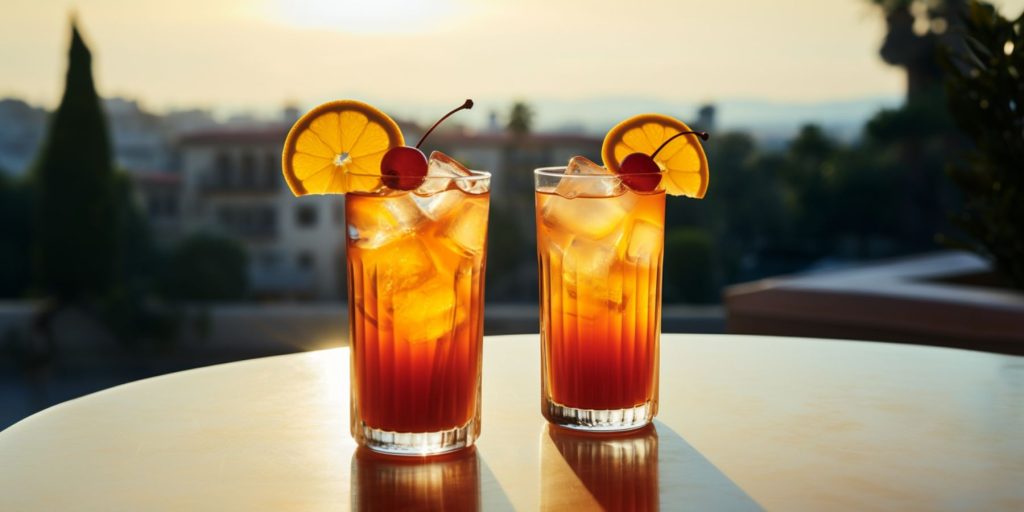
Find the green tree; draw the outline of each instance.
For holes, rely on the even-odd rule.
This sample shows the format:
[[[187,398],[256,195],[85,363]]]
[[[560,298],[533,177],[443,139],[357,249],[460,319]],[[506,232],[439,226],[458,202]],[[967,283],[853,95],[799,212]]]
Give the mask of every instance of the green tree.
[[[881,8],[887,27],[886,35],[878,53],[887,64],[904,68],[907,78],[907,101],[914,102],[919,94],[930,94],[942,88],[943,72],[936,57],[940,45],[957,44],[960,30],[960,14],[964,8],[965,0],[869,0]]]
[[[677,228],[667,232],[665,242],[664,287],[665,302],[711,303],[719,301],[718,283],[715,274],[713,242],[708,234],[701,230],[692,228]]]
[[[488,228],[487,271],[485,294],[489,300],[520,298],[518,293],[522,286],[522,276],[518,269],[523,268],[522,262],[537,258],[533,239],[526,239],[512,209],[499,203],[492,203],[490,207]]]
[[[101,296],[111,288],[117,263],[118,250],[115,225],[118,214],[113,195],[115,178],[106,122],[94,84],[91,69],[91,55],[76,25],[72,23],[71,39],[65,89],[60,105],[51,118],[47,137],[32,176],[34,194],[33,279],[38,291],[62,303]]]
[[[753,138],[747,133],[729,132],[714,135],[705,145],[712,168],[708,199],[696,201],[683,198],[667,201],[666,208],[667,232],[682,228],[697,228],[709,237],[715,250],[715,257],[708,268],[697,270],[713,277],[717,284],[761,277],[762,257],[785,239],[785,230],[790,218],[776,156],[761,154]],[[669,265],[677,264],[673,260],[666,260],[666,283],[670,272]],[[671,248],[665,255],[672,256]]]
[[[975,145],[965,163],[951,165],[950,174],[963,193],[966,202],[955,220],[970,238],[962,241],[962,245],[992,260],[997,268],[1018,287],[1024,289],[1024,135],[1024,81],[1021,76],[1024,71],[1024,12],[1012,21],[1002,17],[992,5],[972,0],[965,22],[967,49],[961,53],[951,49],[945,52],[949,107],[954,120]]]
[[[805,254],[814,257],[820,257],[830,252],[830,238],[833,232],[836,167],[834,163],[838,144],[826,135],[819,126],[811,124],[803,127],[789,146],[780,169],[780,174],[797,199],[791,205],[794,215],[793,240]]]
[[[9,298],[22,297],[27,291],[30,283],[31,261],[27,248],[31,243],[31,191],[23,180],[10,179],[4,171],[0,169],[0,297]]]
[[[517,136],[522,136],[528,134],[531,130],[533,125],[534,115],[533,109],[526,102],[518,101],[513,104],[510,111],[509,120],[507,126],[508,131]]]
[[[171,298],[182,300],[212,301],[221,300],[234,300],[244,298],[248,285],[247,277],[248,259],[245,250],[238,242],[226,238],[201,233],[187,237],[178,244],[171,254],[166,277],[165,288]]]

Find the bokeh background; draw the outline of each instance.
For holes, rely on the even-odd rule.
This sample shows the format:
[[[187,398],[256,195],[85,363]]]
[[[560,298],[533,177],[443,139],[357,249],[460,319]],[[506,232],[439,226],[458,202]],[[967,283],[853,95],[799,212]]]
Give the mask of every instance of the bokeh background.
[[[280,175],[280,150],[288,127],[306,108],[346,96],[370,102],[397,118],[408,140],[468,96],[477,107],[454,118],[426,144],[494,175],[486,308],[488,333],[537,332],[537,284],[531,171],[582,154],[598,161],[603,133],[619,120],[642,112],[665,112],[713,134],[706,144],[712,181],[705,201],[669,198],[664,279],[665,332],[746,332],[874,339],[1021,353],[1024,310],[1024,146],[1021,21],[1024,0],[844,0],[595,2],[579,0],[429,0],[182,0],[177,2],[5,0],[0,26],[0,429],[48,405],[126,381],[217,362],[335,346],[346,343],[343,198],[292,198]]]

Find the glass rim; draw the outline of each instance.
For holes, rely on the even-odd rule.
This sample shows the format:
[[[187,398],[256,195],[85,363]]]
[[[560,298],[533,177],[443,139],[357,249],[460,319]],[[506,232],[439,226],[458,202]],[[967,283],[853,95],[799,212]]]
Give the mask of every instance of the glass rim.
[[[486,171],[472,170],[468,170],[471,174],[468,176],[423,176],[423,180],[433,180],[444,179],[465,182],[481,181],[492,178],[492,174]],[[349,172],[346,175],[362,178],[382,179],[386,177],[380,174],[373,174]]]
[[[554,166],[550,167],[535,168],[534,173],[537,176],[543,176],[555,178],[584,179],[620,179],[625,175],[619,174],[602,175],[586,174],[564,174],[568,166]],[[665,176],[665,171],[654,173],[636,173],[630,174],[627,176]]]

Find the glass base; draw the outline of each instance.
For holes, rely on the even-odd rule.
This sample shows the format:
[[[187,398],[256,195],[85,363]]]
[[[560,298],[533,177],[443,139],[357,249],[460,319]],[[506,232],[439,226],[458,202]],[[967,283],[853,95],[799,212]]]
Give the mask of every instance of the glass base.
[[[614,432],[635,430],[650,424],[654,416],[655,409],[652,400],[631,408],[604,410],[582,409],[565,406],[544,398],[545,416],[550,422],[561,427],[577,430],[595,432]]]
[[[361,422],[356,425],[355,432],[356,443],[377,452],[391,455],[410,456],[427,456],[448,453],[472,446],[479,434],[479,426],[477,420],[472,420],[463,426],[443,431],[420,433],[408,433],[388,431],[372,428]]]

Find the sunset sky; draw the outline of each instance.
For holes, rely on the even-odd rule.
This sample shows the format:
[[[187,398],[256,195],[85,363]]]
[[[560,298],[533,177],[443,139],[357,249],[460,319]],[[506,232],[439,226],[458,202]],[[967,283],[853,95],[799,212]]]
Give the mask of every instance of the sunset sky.
[[[801,102],[900,94],[903,88],[902,73],[882,63],[876,53],[885,28],[878,10],[865,0],[666,0],[633,2],[572,0],[385,0],[363,1],[339,0],[4,0],[4,15],[0,19],[0,96],[17,96],[49,108],[59,99],[68,35],[68,14],[75,10],[96,58],[95,69],[101,94],[136,97],[153,110],[192,106],[258,108],[294,101],[304,105],[343,96],[404,104],[460,101],[465,97],[496,99],[535,98],[649,97],[680,102],[735,98]],[[1005,13],[1019,13],[1024,0],[997,1]]]

